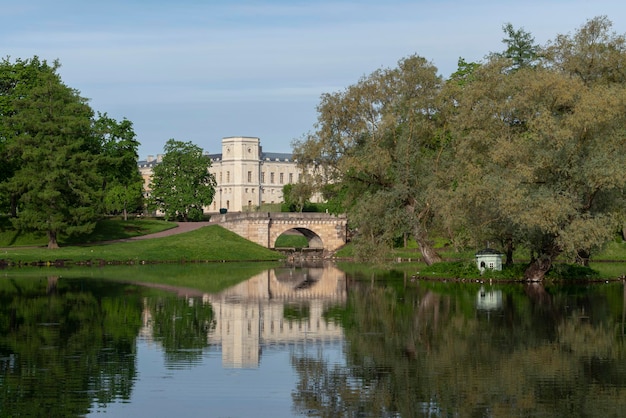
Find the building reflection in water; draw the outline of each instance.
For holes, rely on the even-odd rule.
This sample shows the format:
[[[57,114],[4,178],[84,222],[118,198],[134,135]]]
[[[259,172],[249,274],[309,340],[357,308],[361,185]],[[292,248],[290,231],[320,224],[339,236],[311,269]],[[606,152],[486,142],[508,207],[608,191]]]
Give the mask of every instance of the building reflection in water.
[[[240,284],[218,294],[205,295],[204,300],[212,305],[215,317],[215,329],[208,335],[210,345],[222,345],[222,367],[233,368],[258,368],[262,348],[281,344],[296,345],[314,341],[330,342],[343,340],[343,332],[340,325],[323,317],[324,312],[330,307],[344,304],[347,296],[345,273],[332,266],[316,268],[285,268],[268,270]],[[286,318],[286,311],[290,306],[305,307],[306,314],[296,320]]]

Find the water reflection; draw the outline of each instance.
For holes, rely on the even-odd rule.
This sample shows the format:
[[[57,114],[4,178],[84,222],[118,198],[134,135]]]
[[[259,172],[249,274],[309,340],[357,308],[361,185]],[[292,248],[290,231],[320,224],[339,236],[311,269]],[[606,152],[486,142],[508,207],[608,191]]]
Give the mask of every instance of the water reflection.
[[[205,296],[204,300],[210,303],[214,310],[216,325],[208,338],[210,344],[221,345],[223,367],[258,367],[263,347],[283,344],[290,345],[316,341],[340,341],[343,337],[342,328],[338,323],[325,319],[324,314],[332,306],[345,303],[347,292],[345,274],[331,265],[325,268],[313,268],[297,269],[289,268],[269,270],[253,277],[247,281],[217,294]]]
[[[137,276],[135,284],[121,276],[108,279],[70,278],[68,274],[26,279],[5,276],[0,282],[0,416],[81,416],[106,413],[110,416],[169,416],[182,413],[186,416],[398,416],[402,417],[477,416],[561,416],[618,417],[626,408],[626,284],[557,287],[447,283],[407,280],[403,273],[348,274],[331,265],[317,268],[276,268],[263,271],[225,290],[211,293],[191,288],[181,274],[157,284]],[[209,267],[203,272],[193,271],[198,282],[218,279]]]

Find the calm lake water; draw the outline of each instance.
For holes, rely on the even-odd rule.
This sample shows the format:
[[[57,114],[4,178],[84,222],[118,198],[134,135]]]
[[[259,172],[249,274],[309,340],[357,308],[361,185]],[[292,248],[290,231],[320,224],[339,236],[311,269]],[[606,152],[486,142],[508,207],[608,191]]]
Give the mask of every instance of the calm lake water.
[[[501,285],[416,281],[401,272],[355,276],[333,267],[261,269],[229,284],[228,275],[243,275],[236,265],[209,266],[154,266],[84,270],[39,270],[33,274],[5,271],[0,274],[0,417],[100,417],[300,417],[623,417],[626,413],[626,289],[623,283],[542,287],[511,284]]]

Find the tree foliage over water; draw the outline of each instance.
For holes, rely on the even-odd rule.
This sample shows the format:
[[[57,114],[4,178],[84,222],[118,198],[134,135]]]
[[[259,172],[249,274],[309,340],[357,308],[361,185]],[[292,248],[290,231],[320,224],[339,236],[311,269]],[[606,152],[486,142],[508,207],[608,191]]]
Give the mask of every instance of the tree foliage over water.
[[[626,180],[626,82],[626,38],[611,32],[611,23],[605,16],[589,20],[572,35],[560,35],[543,47],[536,45],[532,35],[509,24],[504,26],[506,51],[488,54],[482,63],[469,63],[459,59],[459,69],[445,83],[437,76],[436,68],[417,55],[399,61],[397,68],[378,70],[341,92],[322,95],[316,131],[294,144],[298,161],[304,164],[315,162],[323,167],[324,181],[330,181],[357,232],[357,254],[371,259],[373,251],[388,248],[400,237],[410,233],[418,243],[427,264],[439,260],[432,248],[432,231],[448,236],[451,242],[479,247],[486,241],[497,242],[511,263],[514,249],[520,244],[531,250],[532,260],[525,277],[540,281],[559,255],[585,264],[592,253],[609,240],[623,221]]]

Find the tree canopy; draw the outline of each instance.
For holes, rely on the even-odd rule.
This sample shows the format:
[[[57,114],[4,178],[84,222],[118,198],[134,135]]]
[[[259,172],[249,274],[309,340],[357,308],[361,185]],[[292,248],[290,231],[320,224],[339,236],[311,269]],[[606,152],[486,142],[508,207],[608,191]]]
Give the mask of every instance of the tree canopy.
[[[378,70],[343,91],[323,95],[318,110],[318,121],[315,131],[294,144],[297,158],[303,164],[319,164],[334,195],[339,196],[357,234],[356,246],[364,248],[386,248],[402,234],[411,234],[419,244],[425,262],[438,261],[431,247],[433,229],[457,242],[478,247],[486,241],[499,242],[510,258],[517,243],[531,250],[532,259],[525,277],[540,281],[559,255],[584,263],[592,252],[611,239],[624,215],[626,121],[625,38],[610,31],[611,23],[605,16],[589,20],[572,35],[561,35],[541,48],[530,34],[509,24],[504,26],[506,51],[488,54],[482,63],[469,63],[459,58],[459,70],[444,82],[430,63],[416,55],[399,61],[397,68]]]
[[[111,118],[106,114],[99,114],[94,123],[94,130],[100,142],[100,153],[99,169],[103,176],[103,187],[105,210],[109,212],[121,212],[126,220],[129,209],[135,209],[142,206],[143,200],[143,180],[137,168],[138,155],[137,150],[139,146],[131,121],[125,119],[119,122]]]
[[[204,155],[201,148],[189,142],[183,142],[171,139],[166,142],[162,163],[155,166],[150,187],[151,194],[150,199],[152,207],[163,212],[167,220],[198,221],[202,219],[203,207],[209,205],[213,200],[215,193],[216,181],[213,175],[207,171],[210,166],[210,159]]]
[[[47,233],[49,249],[58,247],[57,237],[90,232],[95,225],[95,221],[104,214],[103,196],[110,191],[106,184],[122,184],[128,186],[139,177],[137,170],[137,146],[130,122],[125,120],[119,124],[105,115],[96,120],[87,100],[75,90],[64,84],[58,72],[60,65],[56,60],[52,65],[35,57],[31,59],[11,61],[6,57],[0,64],[0,209],[9,213],[16,229]]]
[[[94,152],[94,139],[91,129],[92,110],[78,92],[63,84],[57,72],[58,64],[52,66],[33,60],[16,63],[15,67],[20,72],[28,68],[29,77],[22,82],[18,80],[6,97],[9,110],[8,114],[3,115],[2,123],[9,134],[5,139],[7,157],[13,162],[14,172],[3,184],[3,189],[16,198],[18,216],[11,220],[17,228],[46,232],[49,240],[48,248],[58,247],[57,238],[60,233],[71,234],[91,231],[101,208],[99,189],[102,181],[97,169],[97,156]]]

